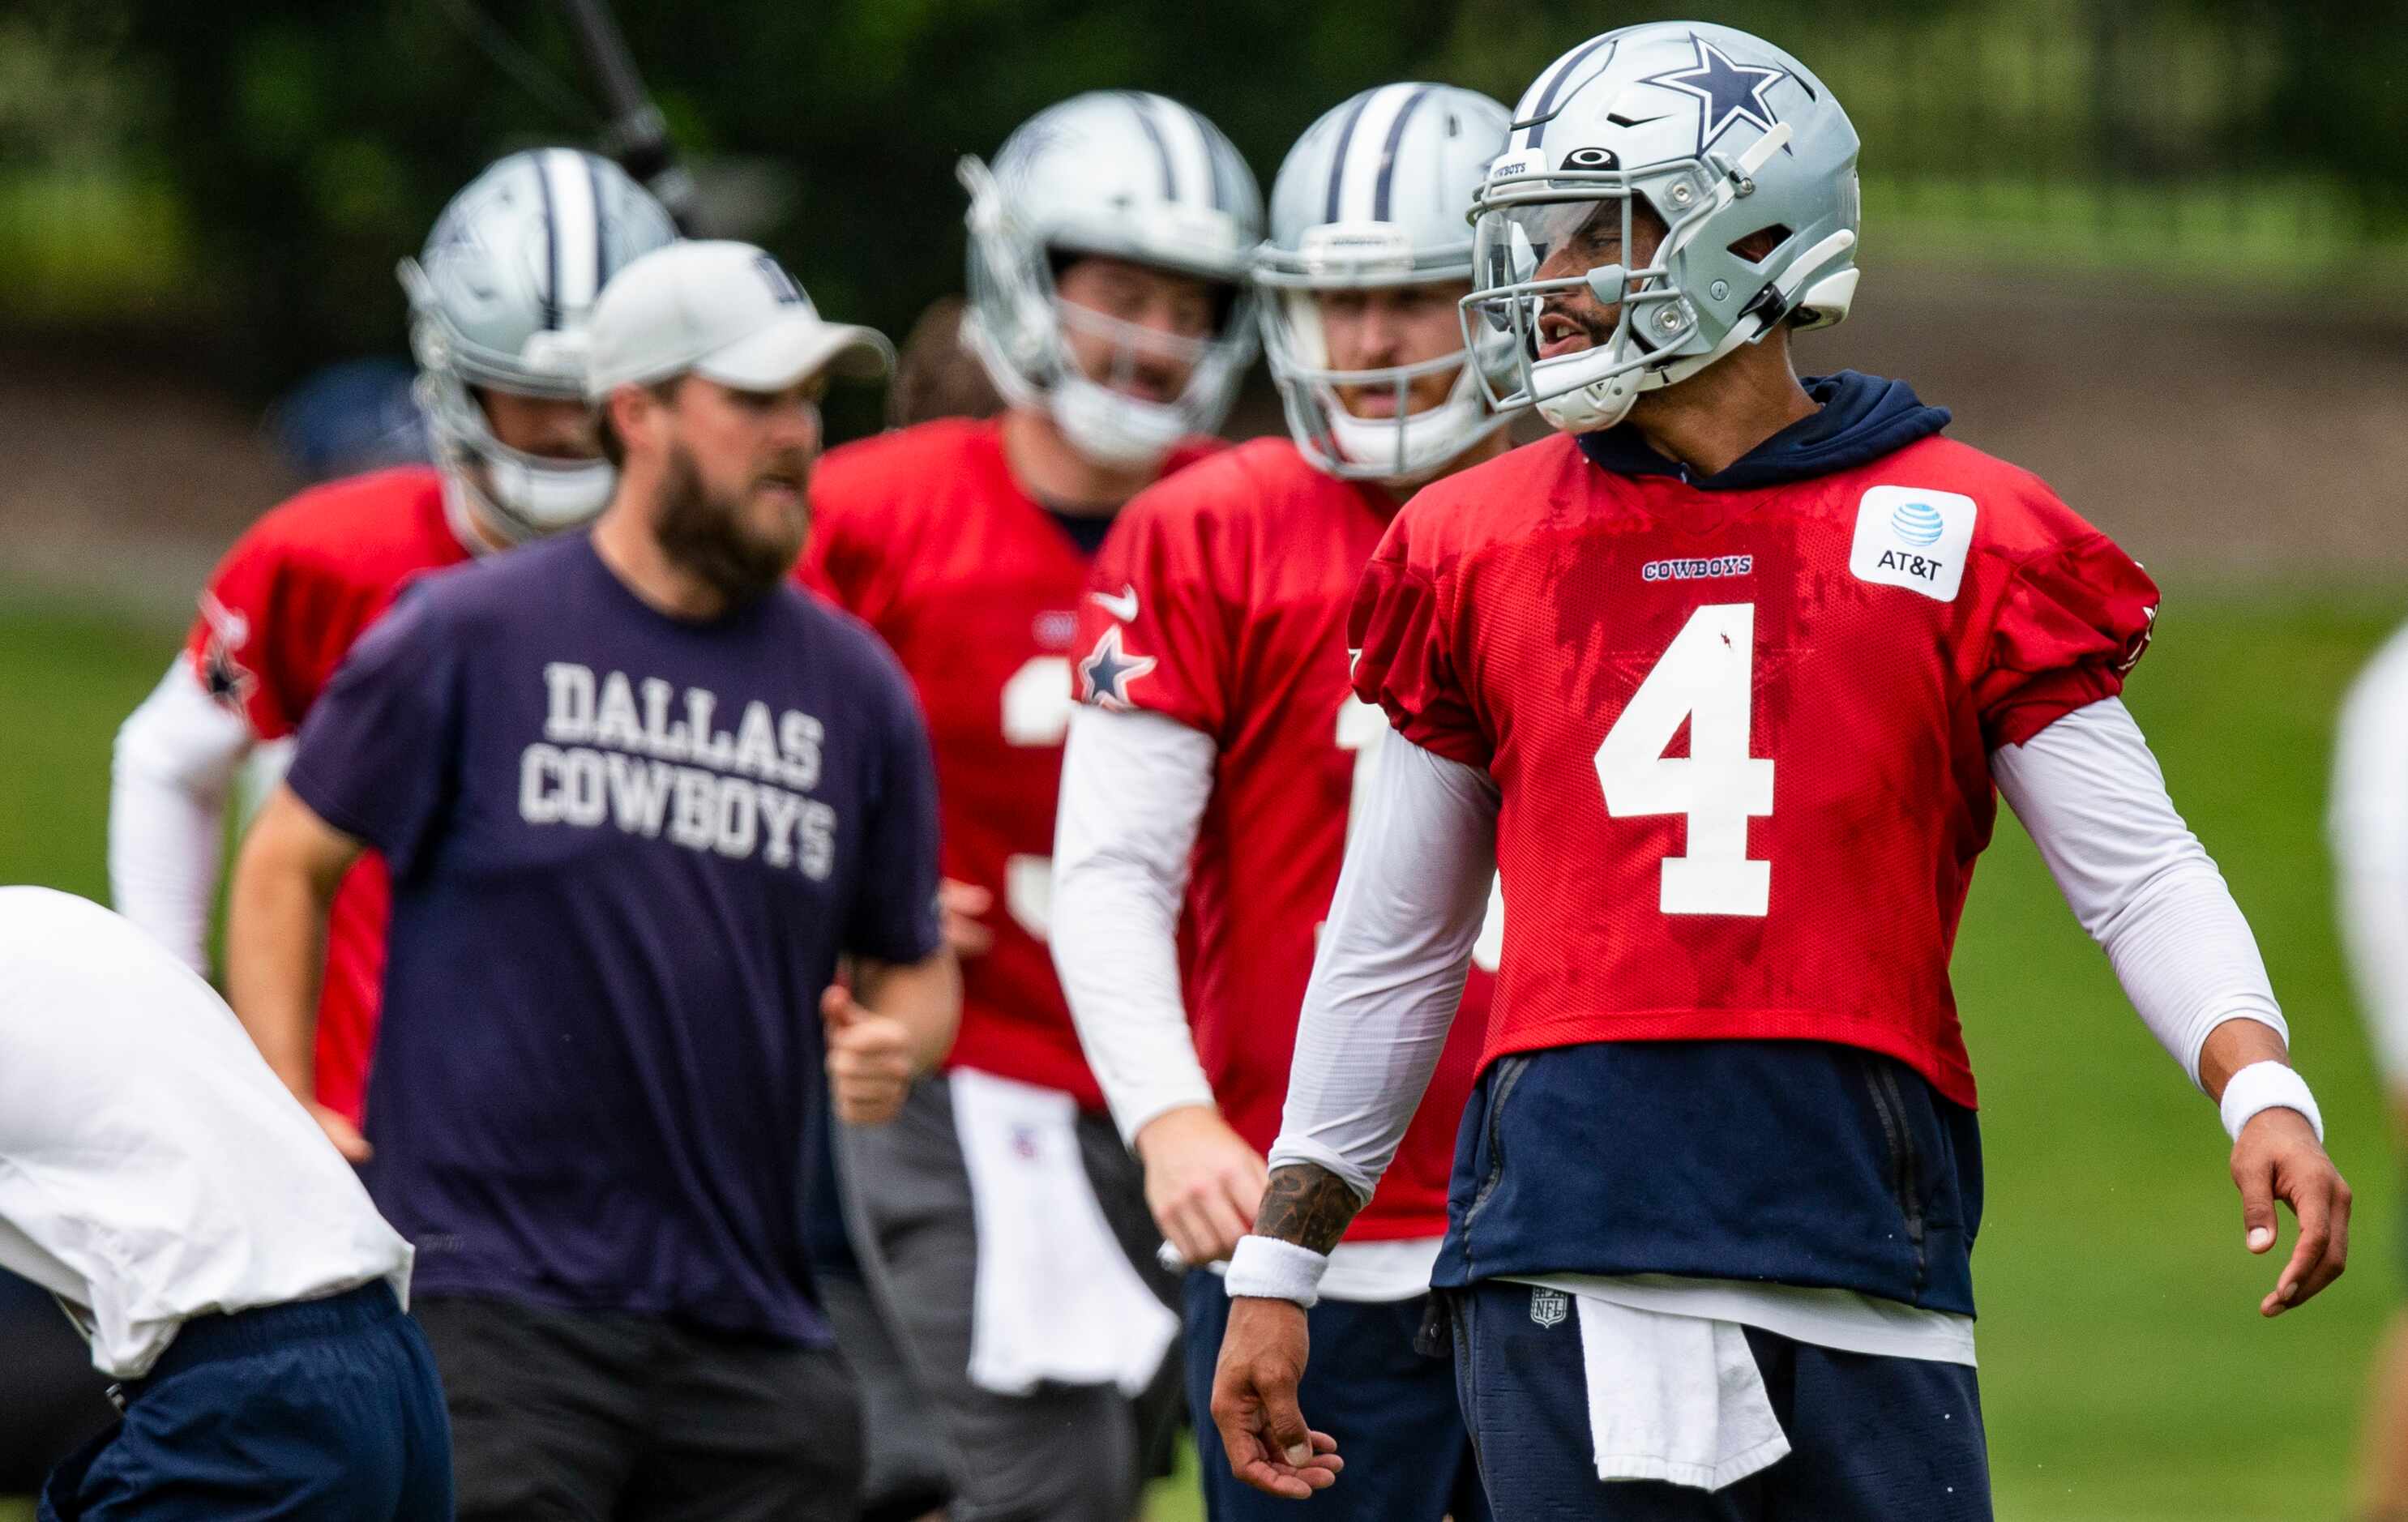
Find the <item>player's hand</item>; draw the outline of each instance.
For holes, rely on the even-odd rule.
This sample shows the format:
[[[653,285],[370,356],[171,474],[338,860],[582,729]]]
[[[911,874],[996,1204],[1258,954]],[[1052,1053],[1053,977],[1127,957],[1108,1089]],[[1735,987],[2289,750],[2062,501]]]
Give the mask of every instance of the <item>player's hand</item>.
[[[2231,1155],[2231,1173],[2243,1203],[2245,1246],[2255,1255],[2271,1251],[2280,1235],[2274,1200],[2288,1202],[2299,1225],[2299,1239],[2272,1292],[2260,1302],[2260,1314],[2271,1318],[2307,1301],[2342,1274],[2346,1261],[2352,1191],[2324,1150],[2305,1116],[2289,1108],[2269,1108],[2253,1116],[2243,1127]]]
[[[304,1104],[340,1155],[349,1162],[357,1165],[371,1158],[373,1149],[357,1127],[341,1113],[310,1099],[304,1099]]]
[[[913,1078],[912,1034],[902,1021],[883,1015],[855,1002],[848,989],[833,984],[823,994],[822,1010],[827,1035],[826,1067],[837,1118],[850,1125],[878,1126],[892,1120],[900,1110]]]
[[[1210,1106],[1191,1105],[1170,1110],[1148,1122],[1133,1140],[1144,1170],[1145,1198],[1159,1230],[1191,1266],[1226,1259],[1249,1228],[1261,1202],[1268,1176],[1267,1162]]]
[[[960,958],[982,955],[994,946],[994,931],[981,920],[994,906],[994,895],[989,889],[953,879],[940,879],[938,897],[943,940]]]
[[[1334,1483],[1343,1465],[1333,1436],[1309,1429],[1297,1402],[1297,1386],[1310,1353],[1306,1311],[1289,1300],[1233,1297],[1214,1378],[1211,1413],[1234,1475],[1256,1488],[1285,1499],[1305,1500]]]

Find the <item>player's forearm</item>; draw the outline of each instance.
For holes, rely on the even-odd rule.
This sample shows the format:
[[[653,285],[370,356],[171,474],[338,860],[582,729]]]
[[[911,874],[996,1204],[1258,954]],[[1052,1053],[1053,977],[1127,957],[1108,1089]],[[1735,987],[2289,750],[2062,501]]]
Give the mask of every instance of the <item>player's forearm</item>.
[[[1195,1052],[1180,984],[1177,930],[1191,854],[1213,783],[1215,746],[1209,736],[1161,715],[1082,710],[1075,714],[1067,745],[1054,861],[1051,951],[1083,1048],[1125,1140],[1132,1142],[1149,1122],[1176,1108],[1213,1105],[1213,1095]]]
[[[1439,1061],[1460,1001],[1493,879],[1498,794],[1486,775],[1389,736],[1383,741],[1377,770],[1357,794],[1356,820],[1302,1009],[1281,1133],[1268,1159],[1275,1170],[1300,1164],[1332,1175],[1366,1201],[1404,1135]]]
[[[239,851],[230,888],[226,939],[226,980],[230,1004],[274,1072],[299,1097],[314,1098],[314,1047],[329,908],[343,875],[361,848],[320,820],[287,788],[280,787],[262,811]]]
[[[2233,1022],[2264,1029],[2279,1049],[2288,1034],[2252,931],[2216,868],[2175,810],[2146,742],[2119,700],[2108,699],[2063,717],[2021,746],[2003,747],[1992,756],[1992,771],[2084,926],[2105,951],[2137,1012],[2186,1073],[2206,1086],[2205,1050],[2212,1037]]]
[[[2220,1101],[2232,1077],[2245,1068],[2260,1062],[2272,1062],[2288,1065],[2287,1044],[2280,1033],[2255,1019],[2238,1018],[2217,1024],[2200,1046],[2198,1080],[2210,1098]]]
[[[919,1074],[933,1070],[950,1051],[961,1018],[962,984],[958,963],[949,948],[913,964],[893,964],[863,959],[855,964],[853,974],[857,997],[863,1005],[903,1024],[910,1033],[913,1070]]]
[[[1339,1175],[1312,1163],[1291,1163],[1271,1170],[1253,1229],[1255,1235],[1287,1242],[1325,1256],[1334,1248],[1365,1202]]]
[[[179,656],[155,689],[120,727],[113,750],[108,852],[112,900],[119,912],[161,941],[195,971],[207,971],[206,940],[221,861],[225,801],[253,738],[248,722],[211,700]]]

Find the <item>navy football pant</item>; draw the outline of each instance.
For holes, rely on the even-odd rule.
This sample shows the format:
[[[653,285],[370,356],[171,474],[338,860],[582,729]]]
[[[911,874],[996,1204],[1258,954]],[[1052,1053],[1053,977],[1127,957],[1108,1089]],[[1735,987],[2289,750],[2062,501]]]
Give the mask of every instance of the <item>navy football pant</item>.
[[[1234,1476],[1210,1411],[1212,1380],[1230,1305],[1220,1275],[1193,1270],[1183,1285],[1186,1377],[1207,1515],[1211,1522],[1489,1522],[1449,1362],[1416,1351],[1414,1343],[1428,1306],[1427,1295],[1398,1302],[1359,1303],[1323,1300],[1308,1311],[1312,1356],[1299,1387],[1299,1403],[1311,1428],[1333,1435],[1347,1466],[1333,1486],[1317,1494],[1301,1514],[1296,1502],[1260,1492]]]
[[[1716,1492],[1655,1481],[1599,1481],[1595,1467],[1577,1317],[1541,1325],[1531,1317],[1531,1285],[1488,1280],[1447,1296],[1454,1322],[1457,1379],[1495,1516],[1501,1522],[1817,1522],[1827,1519],[1913,1518],[1916,1522],[1986,1522],[1991,1515],[1986,1452],[1974,1369],[1952,1363],[1853,1354],[1795,1342],[1750,1327],[1745,1332],[1792,1452],[1771,1466]]]
[[[40,1522],[207,1522],[269,1516],[298,1522],[418,1522],[452,1516],[452,1459],[443,1395],[431,1355],[417,1325],[401,1312],[389,1288],[380,1283],[324,1299],[197,1319],[186,1325],[147,1378],[126,1385],[123,1420],[54,1470],[36,1513]]]

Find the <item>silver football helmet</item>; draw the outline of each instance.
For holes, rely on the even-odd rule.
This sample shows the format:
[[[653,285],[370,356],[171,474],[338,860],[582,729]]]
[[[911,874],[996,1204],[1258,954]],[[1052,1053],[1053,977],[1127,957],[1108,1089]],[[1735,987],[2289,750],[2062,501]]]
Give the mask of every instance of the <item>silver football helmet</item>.
[[[1429,83],[1398,83],[1363,92],[1322,116],[1301,136],[1281,167],[1271,196],[1269,237],[1256,253],[1255,279],[1265,289],[1262,320],[1265,349],[1297,445],[1317,467],[1335,476],[1408,483],[1424,479],[1511,419],[1490,402],[1512,371],[1512,334],[1484,329],[1475,343],[1428,361],[1372,369],[1332,369],[1320,316],[1321,292],[1472,280],[1474,251],[1465,211],[1505,138],[1510,117],[1502,105],[1474,91]],[[1338,387],[1393,387],[1394,416],[1357,417],[1340,401]],[[1449,373],[1459,378],[1442,404],[1409,414],[1410,385],[1421,377]]]
[[[420,367],[419,396],[452,500],[507,540],[525,539],[584,522],[602,510],[613,487],[613,471],[603,460],[566,462],[513,450],[496,438],[471,387],[546,398],[582,399],[583,352],[580,329],[603,285],[622,265],[678,237],[666,210],[614,164],[592,153],[566,148],[516,152],[494,163],[452,199],[438,217],[419,260],[404,260],[396,270],[412,309],[412,346]]]
[[[1183,435],[1211,432],[1224,421],[1257,342],[1247,268],[1263,220],[1257,182],[1233,145],[1201,115],[1159,94],[1125,91],[1083,93],[1041,111],[1008,137],[991,170],[973,155],[960,161],[959,175],[968,194],[968,309],[961,335],[1011,405],[1046,408],[1075,448],[1099,461],[1139,467],[1158,461]],[[1232,307],[1211,337],[1182,344],[1060,300],[1054,283],[1054,257],[1081,253],[1108,255],[1230,284]],[[1122,354],[1173,352],[1191,366],[1183,393],[1169,404],[1143,401],[1084,374],[1064,341],[1066,327],[1108,337]]]
[[[1590,432],[1622,421],[1640,394],[1681,381],[1783,324],[1804,328],[1833,324],[1846,316],[1858,278],[1854,260],[1859,223],[1858,136],[1829,89],[1791,55],[1742,31],[1701,22],[1659,22],[1611,31],[1575,48],[1543,71],[1516,108],[1511,137],[1474,200],[1477,291],[1463,304],[1467,335],[1506,331],[1514,337],[1518,388],[1499,404],[1531,403],[1557,429]],[[1584,350],[1541,359],[1540,320],[1550,294],[1583,289],[1621,310],[1610,339]],[[1634,206],[1644,203],[1668,229],[1644,267],[1629,267]],[[1591,239],[1607,244],[1619,232],[1613,253],[1595,264],[1557,257]],[[1753,261],[1736,250],[1754,235],[1778,230],[1772,248]],[[1541,279],[1551,256],[1563,267]]]

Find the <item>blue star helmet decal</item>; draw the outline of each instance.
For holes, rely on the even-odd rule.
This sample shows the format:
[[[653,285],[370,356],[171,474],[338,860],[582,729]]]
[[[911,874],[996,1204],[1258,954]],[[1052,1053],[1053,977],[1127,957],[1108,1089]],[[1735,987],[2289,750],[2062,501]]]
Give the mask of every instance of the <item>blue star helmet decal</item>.
[[[1154,657],[1125,655],[1121,630],[1116,626],[1107,629],[1089,656],[1079,664],[1082,701],[1110,710],[1125,710],[1132,707],[1127,695],[1127,683],[1154,670],[1157,663]]]
[[[1775,109],[1765,97],[1773,85],[1792,77],[1782,67],[1737,63],[1712,43],[1691,35],[1697,57],[1695,67],[1652,76],[1641,81],[1690,94],[1699,101],[1699,123],[1697,154],[1700,157],[1734,122],[1744,122],[1768,132],[1778,121]]]

